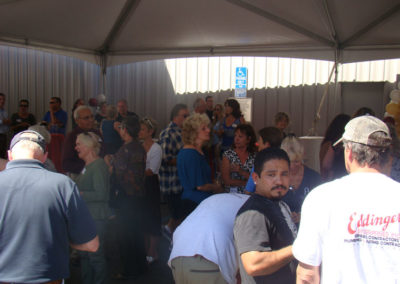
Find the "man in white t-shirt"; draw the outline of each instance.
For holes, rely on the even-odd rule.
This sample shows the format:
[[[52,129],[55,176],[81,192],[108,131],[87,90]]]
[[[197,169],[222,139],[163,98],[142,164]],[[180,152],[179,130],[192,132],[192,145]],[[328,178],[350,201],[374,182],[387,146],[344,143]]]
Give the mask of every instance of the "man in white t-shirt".
[[[302,208],[300,227],[298,235],[293,246],[293,253],[299,264],[297,271],[297,283],[336,283],[400,283],[400,277],[400,184],[385,176],[385,167],[389,161],[391,152],[391,139],[388,127],[380,120],[372,116],[363,116],[352,119],[346,126],[343,136],[337,143],[343,142],[346,168],[350,175],[322,185],[313,190],[306,198]]]
[[[177,284],[182,283],[226,283],[235,284],[238,265],[233,238],[233,229],[235,217],[239,209],[249,197],[248,195],[229,193],[223,194],[216,194],[204,200],[184,221],[176,230],[173,235],[173,248],[168,262],[173,272],[174,279]]]

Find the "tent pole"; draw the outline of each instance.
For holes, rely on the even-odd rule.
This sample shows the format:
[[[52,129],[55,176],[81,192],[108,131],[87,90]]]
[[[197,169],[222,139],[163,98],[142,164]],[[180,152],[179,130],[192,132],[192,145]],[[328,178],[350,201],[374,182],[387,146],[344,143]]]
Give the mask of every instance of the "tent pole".
[[[317,111],[314,119],[312,128],[310,130],[308,135],[311,136],[316,136],[316,134],[317,124],[320,118],[320,113],[324,102],[327,96],[329,89],[329,85],[330,83],[335,70],[336,70],[337,62],[336,57],[335,59],[335,63],[330,73],[328,81],[325,88]]]
[[[338,83],[338,77],[339,55],[340,51],[337,49],[336,48],[335,57],[335,75],[334,92],[334,97],[333,112],[336,113],[336,108],[337,104],[336,103],[336,99]]]
[[[101,93],[105,95],[106,95],[106,79],[107,61],[107,56],[106,54],[102,54],[100,55],[100,59],[101,77],[101,81],[102,79],[101,86]]]

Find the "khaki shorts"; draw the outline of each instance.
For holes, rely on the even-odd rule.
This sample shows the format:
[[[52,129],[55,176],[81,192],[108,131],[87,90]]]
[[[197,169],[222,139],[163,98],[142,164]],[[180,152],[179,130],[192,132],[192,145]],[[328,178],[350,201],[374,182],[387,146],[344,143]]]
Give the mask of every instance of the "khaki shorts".
[[[199,255],[197,255],[190,257],[180,257],[174,258],[171,262],[171,267],[174,279],[177,284],[185,283],[190,284],[225,284],[227,283],[223,277],[218,266],[214,263],[210,261]]]

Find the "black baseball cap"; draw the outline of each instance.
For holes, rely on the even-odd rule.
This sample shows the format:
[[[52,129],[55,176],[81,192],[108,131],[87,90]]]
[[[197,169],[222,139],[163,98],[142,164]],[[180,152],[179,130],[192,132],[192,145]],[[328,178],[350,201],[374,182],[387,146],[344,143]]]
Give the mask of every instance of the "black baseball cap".
[[[10,145],[10,150],[12,150],[12,149],[18,142],[26,140],[31,141],[36,143],[42,148],[43,152],[45,152],[46,146],[46,142],[43,136],[38,133],[38,132],[31,130],[26,130],[16,134],[12,139]]]

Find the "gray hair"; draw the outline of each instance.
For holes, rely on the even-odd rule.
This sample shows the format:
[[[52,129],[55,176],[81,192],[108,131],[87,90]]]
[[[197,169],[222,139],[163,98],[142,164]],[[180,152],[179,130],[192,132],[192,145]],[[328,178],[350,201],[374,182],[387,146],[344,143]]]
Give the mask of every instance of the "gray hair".
[[[26,140],[22,140],[15,144],[15,145],[11,150],[12,153],[19,153],[25,150],[29,150],[28,151],[33,153],[35,158],[44,154],[44,152],[41,146],[35,142],[34,141]]]
[[[194,110],[198,108],[204,100],[202,98],[198,98],[194,101],[193,106],[193,108]]]
[[[106,109],[106,115],[107,119],[111,120],[115,119],[115,118],[117,114],[117,108],[113,105],[108,105]]]
[[[99,136],[92,132],[83,132],[77,136],[77,140],[78,140],[83,144],[93,150],[96,155],[97,155],[100,153],[101,147],[101,139]]]
[[[77,107],[75,111],[74,112],[74,116],[73,114],[75,121],[78,119],[79,119],[79,114],[82,110],[86,109],[90,110],[91,113],[92,111],[92,109],[86,105],[82,105],[78,107]]]
[[[343,144],[345,148],[351,150],[353,157],[361,167],[368,166],[370,167],[376,165],[383,166],[389,161],[389,157],[391,153],[390,147],[380,147],[370,146],[346,140],[343,140]],[[382,141],[382,145],[388,139],[387,134],[378,131],[370,135],[370,138],[376,141]]]
[[[302,161],[304,157],[304,148],[299,139],[293,136],[288,136],[282,141],[281,145],[281,149],[283,149],[288,155],[291,161]]]

